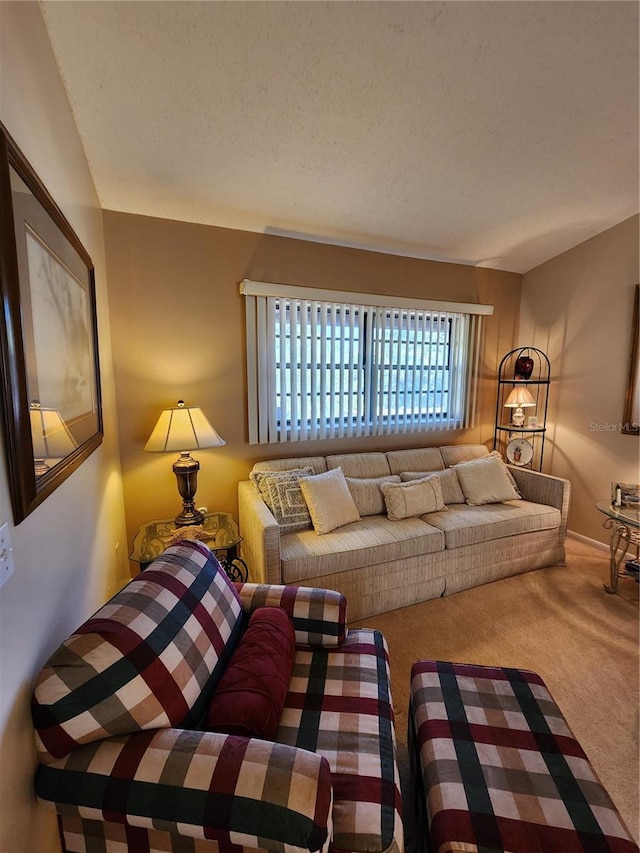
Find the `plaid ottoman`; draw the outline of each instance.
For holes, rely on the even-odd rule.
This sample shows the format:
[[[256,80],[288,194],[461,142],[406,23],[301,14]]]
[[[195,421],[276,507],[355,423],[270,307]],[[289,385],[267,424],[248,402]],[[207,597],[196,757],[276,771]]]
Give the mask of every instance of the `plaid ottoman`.
[[[639,850],[540,676],[534,672],[432,661],[418,661],[412,668],[409,722],[410,751],[415,782],[421,839],[432,853],[580,853],[631,853]]]

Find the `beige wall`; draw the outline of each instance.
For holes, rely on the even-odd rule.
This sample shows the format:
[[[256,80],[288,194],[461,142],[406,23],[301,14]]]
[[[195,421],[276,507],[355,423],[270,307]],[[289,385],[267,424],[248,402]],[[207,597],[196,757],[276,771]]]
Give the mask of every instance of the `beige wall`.
[[[518,321],[522,276],[461,265],[425,261],[285,238],[106,211],[105,234],[120,437],[129,540],[142,521],[176,515],[180,505],[170,455],[144,453],[142,449],[161,410],[181,398],[201,406],[228,444],[195,454],[201,463],[196,504],[237,512],[237,480],[244,479],[257,459],[315,453],[384,449],[388,447],[473,441],[492,442],[495,404],[495,374],[500,357],[514,345]],[[286,445],[248,445],[246,430],[244,303],[237,285],[243,278],[357,291],[495,304],[495,315],[488,319],[480,423],[473,431],[410,436],[311,442]]]
[[[105,280],[102,215],[37,4],[4,2],[0,4],[1,60],[0,117],[72,225],[95,262],[105,429],[104,444],[20,525],[13,527],[4,453],[0,446],[0,522],[9,521],[16,570],[0,591],[0,838],[2,853],[47,853],[59,850],[55,817],[35,803],[33,792],[35,758],[29,703],[34,676],[53,649],[123,582],[128,573],[118,449]],[[116,558],[115,542],[120,542],[120,560]]]
[[[596,501],[609,498],[611,481],[640,482],[638,437],[621,434],[631,331],[631,319],[634,291],[639,275],[638,220],[636,216],[568,251],[525,274],[519,343],[537,346],[547,352],[551,361],[552,379],[545,460],[545,468],[553,473],[570,479],[573,487],[569,528],[577,534],[603,542],[608,541],[608,534],[602,527],[603,517],[595,508]]]

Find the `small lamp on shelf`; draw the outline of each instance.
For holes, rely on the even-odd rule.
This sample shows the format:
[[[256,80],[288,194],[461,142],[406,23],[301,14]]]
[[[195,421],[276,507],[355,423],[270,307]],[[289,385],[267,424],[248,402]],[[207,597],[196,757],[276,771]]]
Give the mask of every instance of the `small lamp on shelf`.
[[[30,405],[29,413],[34,457],[35,477],[41,477],[51,469],[46,459],[63,459],[77,448],[78,444],[70,432],[59,411],[51,408],[42,407],[38,401],[34,400]]]
[[[524,425],[525,417],[523,409],[529,407],[535,407],[536,403],[531,394],[526,386],[517,386],[513,388],[504,404],[505,407],[513,409],[511,417],[511,422],[513,426],[520,428]]]
[[[180,457],[173,465],[173,470],[176,476],[179,492],[183,500],[183,511],[174,519],[177,527],[202,524],[204,520],[204,515],[195,508],[194,499],[197,488],[197,473],[200,467],[200,463],[189,454],[191,450],[220,446],[226,443],[220,436],[199,407],[185,407],[184,401],[179,400],[176,407],[163,410],[153,431],[144,448],[147,452],[180,452]]]

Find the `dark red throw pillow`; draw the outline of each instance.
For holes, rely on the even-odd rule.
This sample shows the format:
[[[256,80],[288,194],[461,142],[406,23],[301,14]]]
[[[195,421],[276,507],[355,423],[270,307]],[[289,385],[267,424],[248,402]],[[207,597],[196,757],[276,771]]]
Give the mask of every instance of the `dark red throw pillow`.
[[[218,683],[212,698],[207,715],[207,729],[219,732],[274,741],[292,674],[295,644],[295,634],[292,622],[286,612],[280,607],[258,607],[251,615],[248,626]]]

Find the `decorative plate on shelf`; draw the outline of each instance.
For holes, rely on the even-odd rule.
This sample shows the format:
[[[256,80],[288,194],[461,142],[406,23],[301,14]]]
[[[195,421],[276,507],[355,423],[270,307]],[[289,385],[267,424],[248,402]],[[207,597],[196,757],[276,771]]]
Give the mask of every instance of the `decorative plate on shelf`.
[[[515,465],[525,466],[531,462],[533,455],[533,446],[525,439],[519,438],[511,440],[507,445],[506,450],[506,455],[509,462]]]

